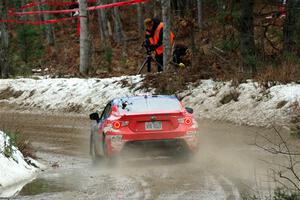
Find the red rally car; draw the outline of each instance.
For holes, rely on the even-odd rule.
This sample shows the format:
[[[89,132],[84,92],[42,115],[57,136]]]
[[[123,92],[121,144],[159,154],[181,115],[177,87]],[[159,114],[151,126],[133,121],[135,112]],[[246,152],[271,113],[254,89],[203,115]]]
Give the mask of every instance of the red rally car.
[[[90,145],[90,153],[94,161],[104,157],[112,157],[121,153],[124,148],[128,145],[141,143],[145,144],[152,143],[171,143],[176,146],[179,145],[193,153],[197,152],[199,143],[198,132],[198,126],[196,121],[193,116],[193,109],[184,106],[175,96],[157,95],[145,95],[141,96],[124,97],[112,100],[108,103],[100,116],[98,113],[92,113],[89,118],[94,121],[91,128]]]

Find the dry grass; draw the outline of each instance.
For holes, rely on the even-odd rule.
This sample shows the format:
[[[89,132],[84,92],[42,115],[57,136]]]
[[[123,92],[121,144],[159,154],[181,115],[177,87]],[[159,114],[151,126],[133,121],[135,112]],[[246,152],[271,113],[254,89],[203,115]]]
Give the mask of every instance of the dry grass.
[[[12,98],[10,97],[17,98],[23,94],[23,92],[21,91],[15,91],[13,88],[9,87],[4,90],[0,92],[0,100],[7,99]]]
[[[20,152],[22,153],[25,158],[28,157],[32,157],[30,158],[36,159],[35,151],[33,149],[28,139],[18,131],[13,132],[11,131],[7,131],[6,129],[5,133],[9,136],[10,140],[10,144],[17,147]]]
[[[298,81],[300,80],[300,65],[291,63],[284,62],[281,66],[276,67],[267,67],[259,73],[257,75],[254,79],[263,86],[267,88],[271,86],[275,85],[279,83],[285,84],[293,82]]]

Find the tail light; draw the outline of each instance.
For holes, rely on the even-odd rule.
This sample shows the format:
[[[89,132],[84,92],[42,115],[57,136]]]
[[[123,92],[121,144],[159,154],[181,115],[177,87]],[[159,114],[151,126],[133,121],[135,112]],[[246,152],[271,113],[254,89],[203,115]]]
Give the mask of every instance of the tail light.
[[[120,129],[122,127],[128,126],[129,122],[127,121],[121,121],[123,122],[118,121],[114,121],[112,124],[113,128],[116,129]]]
[[[121,122],[117,121],[114,121],[113,123],[113,127],[114,129],[118,129],[121,128]]]
[[[178,123],[187,125],[191,125],[193,122],[192,118],[188,117],[184,117],[186,118],[180,118],[178,119]]]
[[[187,125],[191,125],[192,123],[192,118],[188,117],[187,116],[184,120],[184,123]]]

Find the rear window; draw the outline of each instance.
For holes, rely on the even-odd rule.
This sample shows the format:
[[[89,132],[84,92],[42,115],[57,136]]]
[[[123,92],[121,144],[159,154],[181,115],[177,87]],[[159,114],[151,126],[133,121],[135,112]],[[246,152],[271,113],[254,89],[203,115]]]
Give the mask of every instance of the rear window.
[[[181,105],[179,101],[175,98],[174,98],[151,97],[147,98],[141,97],[137,98],[128,98],[120,99],[117,104],[119,109],[120,113],[132,113],[153,112],[157,111],[161,112],[169,112],[180,111],[181,109]]]

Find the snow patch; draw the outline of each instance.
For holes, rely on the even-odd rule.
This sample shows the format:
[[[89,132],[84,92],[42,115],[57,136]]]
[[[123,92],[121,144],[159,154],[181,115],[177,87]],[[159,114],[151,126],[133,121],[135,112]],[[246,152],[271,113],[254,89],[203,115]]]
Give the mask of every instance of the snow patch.
[[[219,82],[211,80],[202,80],[197,87],[191,86],[179,95],[184,97],[183,101],[185,105],[194,108],[196,115],[200,118],[209,118],[215,120],[223,120],[241,124],[257,126],[268,126],[272,124],[287,125],[295,113],[295,107],[300,104],[300,85],[293,83],[285,85],[277,85],[267,89],[261,88],[257,83],[250,80],[237,86],[233,85],[232,82]],[[140,76],[125,76],[102,79],[93,78],[89,79],[70,78],[72,79],[42,79],[38,80],[30,79],[12,79],[0,80],[0,95],[8,91],[16,95],[10,95],[6,98],[2,96],[0,103],[15,105],[19,108],[28,109],[36,108],[40,110],[59,112],[74,112],[87,114],[88,112],[101,111],[108,101],[114,98],[133,95],[139,93],[143,93],[141,87],[143,78]]]
[[[187,105],[193,107],[200,118],[208,118],[216,120],[223,120],[233,122],[239,124],[243,124],[257,126],[268,126],[272,124],[287,125],[290,121],[295,109],[293,105],[297,104],[300,105],[300,84],[291,84],[274,86],[268,89],[261,88],[256,82],[249,81],[234,87],[230,82],[217,82],[210,80],[202,80],[200,85],[194,88],[190,88],[182,93],[181,95],[186,97],[182,101]],[[223,104],[222,100],[226,94],[229,99]],[[229,95],[227,94],[232,94],[231,100]]]
[[[20,191],[25,184],[35,178],[38,169],[33,166],[28,164],[25,160],[21,152],[14,146],[10,146],[9,138],[4,132],[0,131],[0,198],[10,197]],[[5,156],[5,149],[10,147],[11,152],[11,156]],[[42,166],[37,162],[31,159],[31,162],[35,163],[36,166]]]

